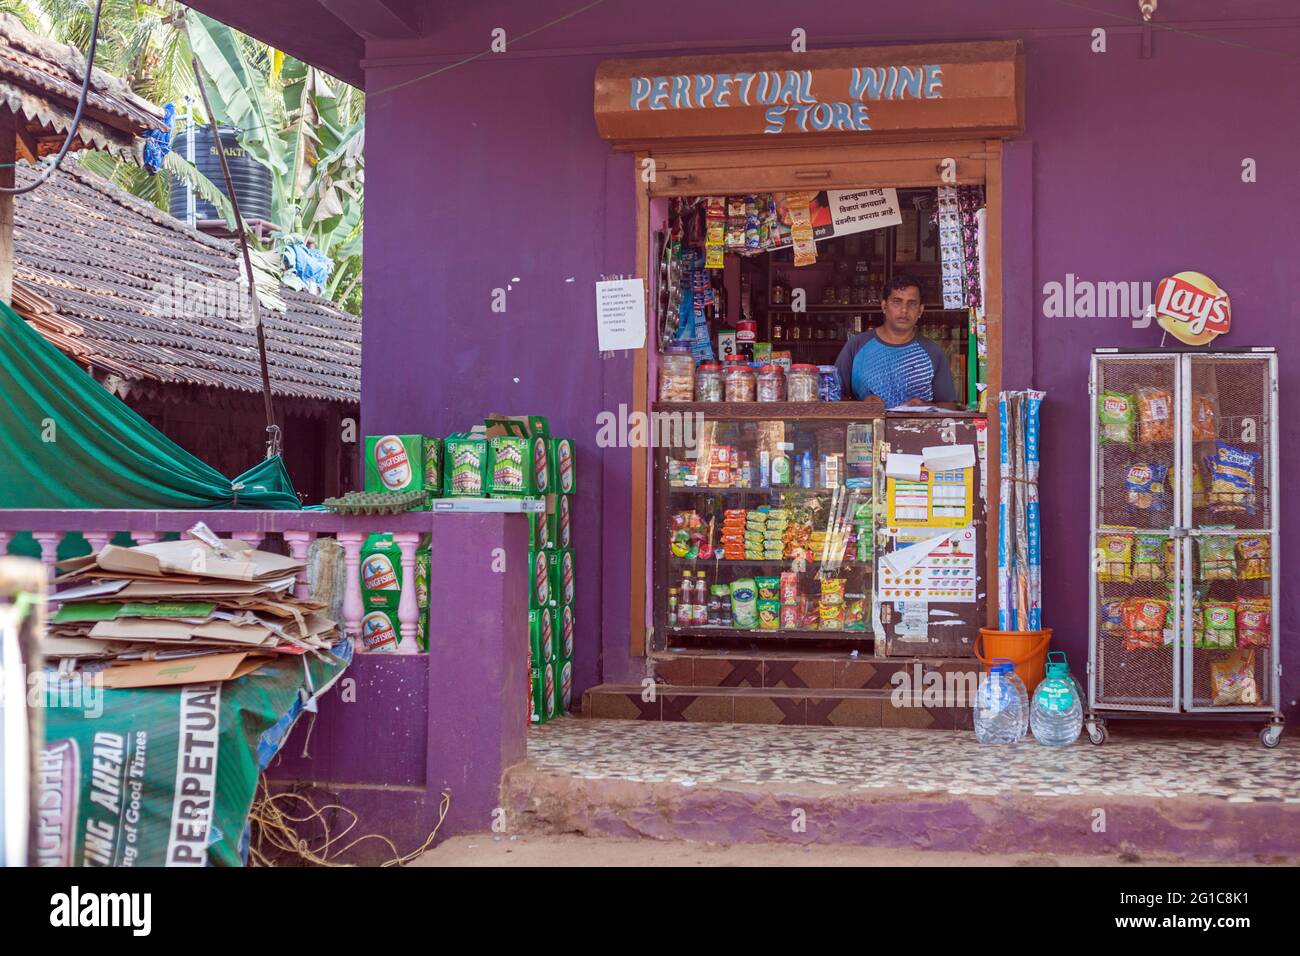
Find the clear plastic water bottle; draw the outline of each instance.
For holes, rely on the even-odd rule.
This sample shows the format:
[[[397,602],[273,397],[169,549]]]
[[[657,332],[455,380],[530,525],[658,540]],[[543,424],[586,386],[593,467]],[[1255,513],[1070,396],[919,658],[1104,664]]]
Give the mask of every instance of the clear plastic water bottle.
[[[1003,676],[1015,691],[1020,703],[1020,720],[1017,726],[1017,741],[1022,740],[1029,734],[1030,698],[1024,681],[1015,670],[1014,665],[1008,660],[1004,662],[1005,672]]]
[[[983,744],[1013,744],[1022,738],[1025,713],[1021,695],[1016,689],[1015,682],[1009,678],[1015,674],[1009,659],[995,659],[986,678],[977,689],[974,713],[974,724],[977,741]]]
[[[1035,739],[1047,746],[1068,746],[1077,740],[1082,729],[1083,711],[1077,684],[1069,673],[1068,664],[1062,661],[1050,661],[1047,666],[1047,676],[1036,688],[1030,710],[1030,724]]]
[[[1069,670],[1068,665],[1067,658],[1064,652],[1057,651],[1051,652],[1047,655],[1047,662],[1049,666],[1053,663],[1058,663],[1064,666],[1067,674],[1082,708],[1086,710],[1086,698],[1081,686]]]

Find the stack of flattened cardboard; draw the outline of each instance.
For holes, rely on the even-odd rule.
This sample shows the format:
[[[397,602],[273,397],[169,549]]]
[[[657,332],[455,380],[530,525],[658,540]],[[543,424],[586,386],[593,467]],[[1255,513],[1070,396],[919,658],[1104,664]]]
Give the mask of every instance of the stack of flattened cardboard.
[[[42,653],[62,662],[62,670],[100,671],[106,688],[130,688],[231,680],[246,675],[276,655],[309,653],[326,656],[339,631],[335,621],[325,614],[323,604],[293,597],[295,578],[303,563],[277,554],[255,550],[242,541],[218,539],[205,528],[197,526],[200,537],[127,548],[109,545],[96,554],[61,562],[60,589],[49,600],[59,608],[50,616]]]

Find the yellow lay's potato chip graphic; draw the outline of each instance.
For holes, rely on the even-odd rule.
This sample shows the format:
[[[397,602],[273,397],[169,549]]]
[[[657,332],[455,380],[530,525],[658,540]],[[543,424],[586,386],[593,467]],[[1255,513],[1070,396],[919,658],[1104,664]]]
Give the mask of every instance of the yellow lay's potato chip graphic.
[[[1187,345],[1203,345],[1229,330],[1231,316],[1230,297],[1209,277],[1197,272],[1185,271],[1161,280],[1156,290],[1155,309],[1157,325]]]

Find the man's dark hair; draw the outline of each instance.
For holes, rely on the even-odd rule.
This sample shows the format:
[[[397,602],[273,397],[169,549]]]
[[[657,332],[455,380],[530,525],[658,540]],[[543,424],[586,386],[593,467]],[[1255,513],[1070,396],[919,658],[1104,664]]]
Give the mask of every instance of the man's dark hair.
[[[906,274],[897,274],[884,284],[881,296],[882,301],[887,300],[894,291],[900,291],[910,288],[918,289],[918,295],[923,294],[920,280],[914,276]]]

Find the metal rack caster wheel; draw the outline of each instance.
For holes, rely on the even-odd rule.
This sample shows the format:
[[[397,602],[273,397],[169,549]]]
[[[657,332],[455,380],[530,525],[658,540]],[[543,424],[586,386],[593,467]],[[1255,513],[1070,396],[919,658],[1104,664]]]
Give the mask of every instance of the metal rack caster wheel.
[[[1278,746],[1280,742],[1283,728],[1280,724],[1271,724],[1261,729],[1259,736],[1262,745],[1267,748],[1274,748]]]
[[[1087,731],[1089,739],[1092,744],[1100,746],[1106,743],[1108,739],[1108,731],[1103,720],[1090,721],[1087,725]]]

